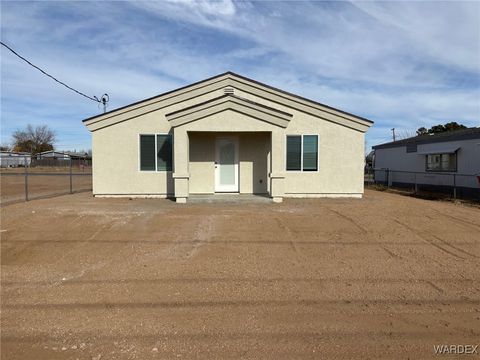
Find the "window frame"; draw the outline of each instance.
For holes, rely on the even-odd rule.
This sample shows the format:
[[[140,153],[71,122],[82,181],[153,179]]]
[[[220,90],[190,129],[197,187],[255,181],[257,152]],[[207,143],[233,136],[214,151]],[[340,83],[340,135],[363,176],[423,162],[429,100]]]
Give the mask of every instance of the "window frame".
[[[425,159],[425,172],[432,172],[432,173],[436,172],[453,173],[458,171],[458,158],[456,150],[454,153],[438,153],[426,154]],[[429,169],[428,166],[428,156],[432,156],[434,155],[440,155],[440,164],[442,163],[441,159],[443,154],[444,155],[454,155],[455,163],[453,170],[436,169]]]
[[[304,134],[286,134],[285,139],[285,151],[284,168],[286,172],[291,173],[318,173],[320,170],[320,135],[313,133],[306,133]],[[317,136],[317,166],[316,170],[311,170],[305,171],[303,168],[304,150],[303,152],[304,136]],[[287,137],[292,137],[297,136],[301,136],[301,141],[300,145],[301,153],[300,164],[301,170],[287,170]]]
[[[164,173],[174,173],[174,143],[173,134],[167,133],[139,133],[138,136],[138,172],[153,173],[151,172]],[[172,170],[158,170],[158,157],[157,136],[160,135],[165,135],[171,137],[172,151]],[[141,170],[141,136],[154,136],[155,140],[155,170]]]

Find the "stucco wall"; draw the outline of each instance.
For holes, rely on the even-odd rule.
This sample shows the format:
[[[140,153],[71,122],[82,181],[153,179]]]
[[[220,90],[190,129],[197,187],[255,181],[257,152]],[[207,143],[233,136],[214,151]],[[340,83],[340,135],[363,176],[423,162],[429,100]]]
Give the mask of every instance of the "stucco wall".
[[[319,168],[317,172],[286,172],[285,194],[307,194],[332,194],[345,193],[354,194],[363,193],[364,144],[364,134],[360,132],[328,122],[320,121],[302,113],[294,113],[294,119],[285,131],[285,135],[306,134],[319,134]]]
[[[162,115],[154,112],[134,119],[101,129],[92,133],[93,194],[114,194],[119,195],[123,194],[136,195],[162,195],[173,194],[172,172],[139,171],[139,134],[167,133],[171,130],[166,121],[161,121]]]
[[[334,123],[252,94],[236,91],[236,95],[289,113],[293,115],[286,129],[259,120],[234,111],[225,111],[176,128],[177,134],[210,131],[267,132],[268,136],[264,134],[252,136],[240,135],[240,192],[266,192],[270,185],[267,175],[270,171],[271,163],[270,142],[265,140],[273,134],[275,139],[280,139],[271,144],[273,151],[285,158],[285,136],[296,134],[319,134],[319,170],[315,172],[287,172],[284,165],[274,167],[276,173],[281,169],[285,176],[285,196],[359,195],[363,193],[364,133],[356,129]],[[174,193],[172,176],[170,172],[151,172],[139,171],[139,134],[167,133],[174,132],[164,115],[168,113],[218,96],[224,92],[220,90],[201,95],[198,99],[194,99],[162,107],[157,110],[102,128],[97,124],[91,125],[93,140],[93,194],[158,195],[163,196]],[[211,193],[214,185],[213,161],[214,143],[209,135],[196,135],[188,139],[190,149],[179,149],[177,156],[190,156],[188,172],[190,174],[189,189],[191,193]],[[104,123],[113,122],[114,118],[108,118]]]
[[[268,173],[268,157],[270,149],[270,138],[269,133],[257,133],[253,132],[245,133],[224,133],[202,132],[189,132],[189,142],[190,146],[189,157],[189,173],[190,177],[189,182],[189,189],[191,194],[213,194],[215,191],[215,140],[217,136],[225,136],[232,135],[238,137],[239,147],[239,189],[240,193],[252,194],[250,193],[261,194],[267,193]]]
[[[364,152],[364,133],[329,121],[318,118],[279,103],[273,103],[269,100],[244,91],[237,91],[238,96],[254,101],[261,104],[274,107],[279,110],[291,113],[293,116],[287,128],[282,132],[286,135],[318,134],[319,138],[319,172],[285,172],[285,196],[300,196],[308,194],[311,196],[320,195],[351,194],[363,194]]]

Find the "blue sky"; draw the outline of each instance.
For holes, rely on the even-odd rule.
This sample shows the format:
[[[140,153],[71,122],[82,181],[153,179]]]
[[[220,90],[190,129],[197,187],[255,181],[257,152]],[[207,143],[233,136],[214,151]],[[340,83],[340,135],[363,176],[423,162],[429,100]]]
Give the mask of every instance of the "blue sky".
[[[454,121],[470,126],[480,126],[480,2],[234,2],[225,0],[213,2],[185,1],[141,2],[1,2],[1,39],[25,57],[71,86],[91,96],[110,94],[109,110],[230,70],[265,83],[374,120],[376,125],[367,132],[367,146],[390,141],[392,126],[402,136],[413,132],[419,127]],[[1,54],[1,144],[10,143],[12,131],[28,124],[48,124],[57,131],[57,150],[91,148],[90,135],[80,120],[102,112],[96,104],[62,87],[21,61],[2,47]]]

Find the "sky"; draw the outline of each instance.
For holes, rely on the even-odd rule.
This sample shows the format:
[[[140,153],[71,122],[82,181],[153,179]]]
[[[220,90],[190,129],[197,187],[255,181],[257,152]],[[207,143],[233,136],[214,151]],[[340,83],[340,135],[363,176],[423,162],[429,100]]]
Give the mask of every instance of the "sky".
[[[197,1],[127,2],[48,1],[36,2],[1,2],[1,39],[20,54],[62,81],[90,96],[108,93],[110,110],[228,71],[232,71],[282,89],[372,120],[376,123],[367,133],[367,150],[373,145],[391,141],[391,128],[395,128],[399,136],[413,135],[417,128],[455,121],[468,126],[480,126],[480,2],[336,2],[265,1],[259,2],[225,0],[212,2]],[[101,106],[62,87],[1,47],[1,144],[11,144],[11,132],[29,125],[47,124],[57,132],[57,150],[91,149],[91,136],[80,120],[103,112]]]

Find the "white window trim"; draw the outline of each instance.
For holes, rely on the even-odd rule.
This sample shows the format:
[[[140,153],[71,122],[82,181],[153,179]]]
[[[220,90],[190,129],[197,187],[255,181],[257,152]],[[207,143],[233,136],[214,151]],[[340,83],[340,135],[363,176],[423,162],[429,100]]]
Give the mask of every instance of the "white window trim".
[[[320,135],[318,134],[308,133],[310,134],[286,134],[285,139],[285,151],[284,164],[284,168],[287,173],[318,173],[320,170],[320,150],[319,152],[320,144]],[[317,170],[313,171],[304,171],[303,168],[303,140],[304,136],[317,136]],[[290,136],[300,136],[301,138],[301,150],[300,148],[301,154],[301,162],[300,164],[301,170],[287,170],[287,137],[289,137]]]
[[[138,172],[140,172],[144,173],[145,172],[150,173],[154,172],[161,173],[173,173],[173,135],[168,133],[139,133],[138,136]],[[172,170],[158,170],[158,164],[157,143],[157,135],[167,135],[171,137],[172,147]],[[155,141],[155,169],[153,170],[141,170],[141,136],[152,136],[153,134]]]

